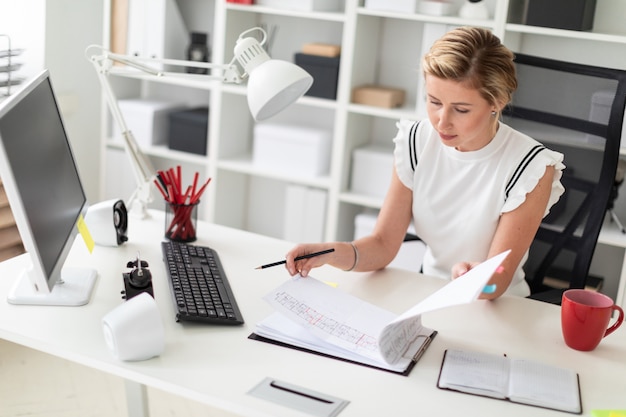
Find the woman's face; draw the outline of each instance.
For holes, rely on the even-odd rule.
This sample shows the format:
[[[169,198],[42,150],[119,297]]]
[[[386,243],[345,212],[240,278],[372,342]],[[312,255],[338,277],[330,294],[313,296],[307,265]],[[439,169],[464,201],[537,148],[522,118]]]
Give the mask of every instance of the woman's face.
[[[476,89],[466,87],[463,83],[427,75],[425,81],[427,97],[427,111],[430,121],[439,134],[441,140],[444,145],[452,147],[460,151],[472,151],[480,149],[487,145],[494,138],[497,128],[497,119],[491,112],[500,110],[482,97]]]

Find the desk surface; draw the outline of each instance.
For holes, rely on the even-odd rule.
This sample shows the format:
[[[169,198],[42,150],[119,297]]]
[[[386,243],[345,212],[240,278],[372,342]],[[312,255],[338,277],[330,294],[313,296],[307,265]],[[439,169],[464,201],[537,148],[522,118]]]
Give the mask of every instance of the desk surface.
[[[0,264],[0,337],[38,350],[244,416],[310,416],[246,394],[267,376],[351,401],[338,416],[429,415],[532,415],[536,416],[567,415],[563,413],[437,389],[436,382],[444,349],[459,348],[506,354],[512,357],[533,359],[576,370],[580,375],[584,415],[590,415],[592,409],[626,408],[626,328],[621,328],[605,339],[594,352],[577,352],[566,347],[561,336],[559,307],[527,299],[504,297],[494,302],[482,301],[428,313],[423,318],[423,324],[440,332],[408,378],[393,374],[247,339],[255,324],[273,312],[261,297],[289,277],[283,267],[255,270],[258,265],[280,259],[293,244],[245,232],[200,222],[198,244],[211,246],[218,251],[246,322],[243,326],[227,327],[176,323],[160,251],[164,221],[159,212],[153,212],[153,218],[146,220],[131,219],[128,242],[121,247],[96,247],[90,256],[81,241],[77,241],[67,264],[94,267],[100,272],[90,304],[80,307],[42,307],[9,305],[5,300],[23,257],[18,257]],[[166,348],[160,357],[141,362],[122,362],[115,359],[105,345],[101,323],[102,317],[121,303],[122,277],[127,262],[136,257],[138,250],[149,263],[153,274],[155,296],[165,326]],[[324,266],[312,274],[321,279],[337,282],[340,289],[400,314],[443,285],[443,281],[392,269],[371,273],[348,273]]]

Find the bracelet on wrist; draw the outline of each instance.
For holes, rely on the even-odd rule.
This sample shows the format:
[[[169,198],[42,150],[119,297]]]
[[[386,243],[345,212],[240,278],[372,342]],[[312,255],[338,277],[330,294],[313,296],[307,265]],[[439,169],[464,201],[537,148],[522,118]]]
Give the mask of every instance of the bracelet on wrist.
[[[345,271],[349,272],[354,270],[358,263],[359,259],[359,253],[357,248],[353,241],[348,243],[352,246],[352,247],[354,254],[354,262],[351,268],[344,270]]]

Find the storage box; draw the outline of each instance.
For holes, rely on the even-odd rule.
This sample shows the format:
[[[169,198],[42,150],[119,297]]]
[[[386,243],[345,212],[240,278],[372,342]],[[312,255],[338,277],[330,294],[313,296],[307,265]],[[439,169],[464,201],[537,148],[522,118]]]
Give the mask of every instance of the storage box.
[[[310,73],[313,78],[313,83],[309,90],[304,94],[309,96],[332,99],[336,98],[338,75],[340,58],[336,57],[332,58],[328,57],[296,53],[295,56],[295,63]]]
[[[384,198],[389,187],[392,175],[393,165],[393,148],[379,145],[368,145],[363,147],[354,149],[352,153],[351,188],[352,192],[378,198]]]
[[[396,256],[388,266],[402,269],[420,273],[424,254],[426,250],[426,245],[420,240],[412,240],[403,242]],[[355,240],[371,234],[374,229],[377,219],[377,213],[370,211],[358,214],[355,218],[355,229],[354,238]],[[416,234],[413,225],[410,225],[406,233]]]
[[[319,242],[323,241],[325,229],[325,219],[327,200],[327,191],[302,185],[294,184],[288,184],[286,188],[285,199],[285,212],[283,222],[283,239],[292,242]]]
[[[328,174],[330,163],[330,153],[332,138],[332,132],[327,130],[291,125],[267,123],[256,124],[254,129],[253,164],[260,168],[293,176],[312,178]]]
[[[448,16],[456,13],[456,5],[450,2],[446,1],[426,1],[422,0],[419,5],[418,10],[419,13],[428,15],[437,16]]]
[[[183,108],[182,104],[163,101],[140,99],[124,99],[118,101],[118,105],[126,123],[128,129],[132,132],[137,143],[141,146],[145,146],[166,144],[168,139],[168,114],[173,111]],[[114,135],[118,140],[122,140],[121,132],[118,126],[114,123]]]
[[[169,116],[169,147],[170,149],[205,155],[207,154],[208,108],[206,107],[196,108],[172,112]]]
[[[255,4],[265,6],[298,11],[339,11],[339,6],[340,2],[336,0],[255,0]]]
[[[365,0],[365,8],[376,10],[382,10],[398,12],[415,13],[419,4],[419,0]]]
[[[352,92],[352,102],[354,103],[387,108],[401,107],[404,103],[405,99],[405,91],[400,89],[374,85],[364,85],[366,86],[355,87]]]
[[[341,51],[341,47],[340,45],[321,43],[308,43],[303,45],[301,53],[311,55],[329,57],[331,58],[340,56]]]
[[[599,90],[592,94],[589,117],[589,121],[600,123],[606,125],[608,124],[612,105],[615,97],[615,91],[607,90]],[[587,142],[602,145],[604,144],[605,139],[594,135],[586,134]],[[623,148],[626,144],[622,143]]]
[[[527,0],[524,16],[522,18],[522,23],[528,25],[573,30],[581,31],[592,30],[593,26],[596,4],[596,0]]]

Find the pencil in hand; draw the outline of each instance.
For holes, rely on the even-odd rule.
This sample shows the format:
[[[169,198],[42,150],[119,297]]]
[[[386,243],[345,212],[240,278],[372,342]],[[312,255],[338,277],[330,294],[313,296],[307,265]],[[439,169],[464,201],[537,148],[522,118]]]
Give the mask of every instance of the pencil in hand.
[[[331,248],[322,251],[310,253],[311,254],[302,255],[295,258],[295,261],[306,259],[318,256],[329,253],[334,252],[335,248]],[[282,260],[280,261],[275,262],[268,264],[262,265],[255,268],[256,269],[263,269],[275,266],[281,265],[286,263],[286,260]]]

